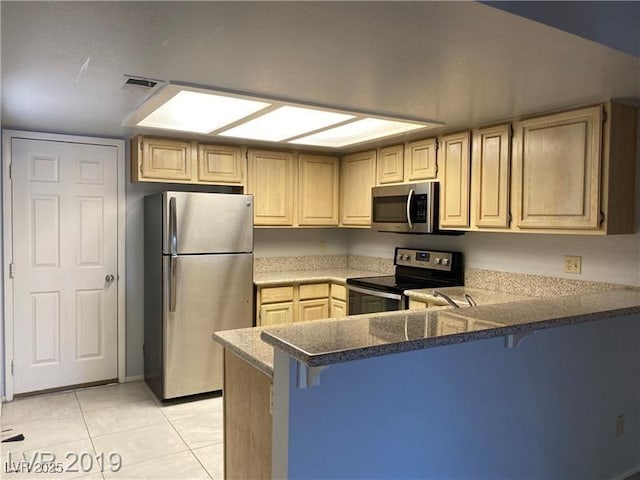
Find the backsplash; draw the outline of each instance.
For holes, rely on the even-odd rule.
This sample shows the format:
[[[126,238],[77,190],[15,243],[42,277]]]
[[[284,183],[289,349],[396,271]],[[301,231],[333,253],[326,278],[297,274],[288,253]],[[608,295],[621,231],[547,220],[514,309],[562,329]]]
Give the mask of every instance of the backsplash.
[[[595,282],[529,274],[507,272],[469,268],[465,268],[465,286],[508,293],[538,297],[550,297],[577,294],[596,293],[617,289],[624,288],[624,285],[600,282]]]
[[[383,273],[384,274],[391,274],[395,273],[393,259],[389,258],[374,257],[370,256],[348,255],[348,268],[353,269],[360,270]]]
[[[286,271],[323,270],[330,269],[345,269],[348,265],[348,259],[346,254],[340,255],[324,255],[292,256],[260,257],[254,257],[254,273],[264,273]]]

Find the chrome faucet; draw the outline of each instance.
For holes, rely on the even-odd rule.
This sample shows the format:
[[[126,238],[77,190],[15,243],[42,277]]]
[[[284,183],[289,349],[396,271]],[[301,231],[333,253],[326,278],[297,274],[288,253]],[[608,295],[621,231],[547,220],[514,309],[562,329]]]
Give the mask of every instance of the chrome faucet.
[[[460,308],[460,306],[447,295],[437,290],[433,292],[433,296],[436,297],[441,297],[454,308]]]
[[[441,297],[448,303],[455,308],[462,308],[456,302],[447,295],[437,290],[433,292],[433,297]],[[470,306],[477,306],[477,302],[468,294],[464,294],[463,296],[469,305]]]
[[[470,307],[471,306],[477,306],[477,302],[468,294],[464,294],[464,297],[467,301]]]

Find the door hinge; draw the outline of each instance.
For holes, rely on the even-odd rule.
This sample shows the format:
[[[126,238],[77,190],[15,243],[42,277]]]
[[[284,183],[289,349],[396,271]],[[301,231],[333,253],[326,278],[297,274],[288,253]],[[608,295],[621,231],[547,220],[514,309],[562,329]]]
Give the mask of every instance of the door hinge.
[[[605,219],[605,215],[604,212],[600,211],[598,221],[599,219],[599,225],[601,226]]]
[[[8,167],[8,173],[10,180],[12,177],[12,163],[10,163]]]
[[[11,360],[11,368],[10,366],[11,371],[11,375],[14,376],[15,369],[14,360]]]
[[[15,276],[15,262],[14,264],[13,262],[9,264],[9,274],[10,278],[14,278]]]

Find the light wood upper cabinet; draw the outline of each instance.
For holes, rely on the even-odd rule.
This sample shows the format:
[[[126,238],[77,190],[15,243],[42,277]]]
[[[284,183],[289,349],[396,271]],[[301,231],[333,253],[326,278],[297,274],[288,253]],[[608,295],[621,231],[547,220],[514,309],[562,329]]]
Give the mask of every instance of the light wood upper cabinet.
[[[240,147],[203,144],[194,141],[138,136],[132,139],[131,156],[132,174],[131,178],[133,182],[152,182],[202,184],[232,185],[243,186],[245,182],[245,169],[246,160],[243,155]]]
[[[510,223],[509,200],[510,196],[511,130],[510,124],[502,125],[474,130],[473,137],[471,184],[471,197],[472,219],[473,226],[480,228],[508,228]]]
[[[438,151],[438,163],[441,174],[440,201],[440,227],[444,229],[468,228],[470,223],[469,204],[470,170],[470,134],[468,131],[442,137],[440,141],[440,147]]]
[[[602,136],[602,106],[596,106],[579,110],[529,119],[515,124],[513,176],[515,225],[520,228],[598,229],[600,219],[600,167]]]
[[[136,136],[132,141],[132,181],[173,182],[177,181],[188,182],[192,181],[192,159],[193,147],[192,142],[149,137]]]
[[[511,197],[514,228],[520,231],[560,233],[615,234],[633,233],[634,202],[636,155],[636,107],[615,103],[601,105],[527,119],[516,123],[514,130]]]
[[[294,222],[294,201],[295,159],[292,153],[253,150],[248,150],[249,164],[248,193],[254,194],[254,225],[292,226]]]
[[[404,176],[404,158],[403,160],[404,149],[403,145],[396,145],[388,147],[382,148],[379,150],[377,162],[377,184],[380,185],[403,182]]]
[[[340,178],[340,224],[346,226],[371,226],[371,188],[375,185],[376,167],[376,150],[372,150],[344,156],[341,161]]]
[[[405,181],[413,181],[435,179],[437,175],[437,138],[429,139],[406,143],[404,160],[405,176]]]
[[[241,148],[237,147],[222,146],[205,144],[198,145],[198,158],[197,181],[204,183],[210,183],[234,185],[242,185],[244,182],[244,175],[243,160]]]
[[[300,154],[299,158],[298,195],[298,224],[306,226],[337,226],[339,219],[339,177],[338,158],[334,157]]]

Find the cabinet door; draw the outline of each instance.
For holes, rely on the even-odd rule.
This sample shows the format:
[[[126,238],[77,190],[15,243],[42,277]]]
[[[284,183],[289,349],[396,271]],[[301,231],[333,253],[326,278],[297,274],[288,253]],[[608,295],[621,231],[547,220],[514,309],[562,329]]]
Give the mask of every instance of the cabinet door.
[[[294,159],[293,154],[289,153],[262,151],[249,151],[249,180],[248,191],[254,195],[254,225],[293,225],[294,183]]]
[[[415,310],[426,309],[428,305],[427,304],[426,302],[418,301],[420,300],[409,299],[409,310]]]
[[[298,313],[296,321],[306,321],[324,319],[329,317],[329,298],[322,298],[324,299],[302,300],[298,302]]]
[[[201,144],[198,148],[198,181],[201,182],[221,184],[240,185],[244,183],[244,176],[243,159],[241,149],[237,147],[221,146]]]
[[[346,301],[334,298],[331,298],[330,304],[330,317],[342,317],[348,315],[347,310],[347,306]]]
[[[192,181],[192,143],[185,141],[180,141],[167,139],[143,137],[139,136],[132,140],[132,181],[152,181],[188,183]]]
[[[599,225],[600,209],[600,173],[602,122],[602,107],[598,106],[525,120],[516,124],[514,144],[513,183],[514,218],[517,228],[597,229]]]
[[[473,144],[471,181],[473,224],[479,228],[509,228],[510,160],[511,126],[508,124],[493,127],[475,130],[473,136]]]
[[[464,228],[469,227],[469,188],[470,172],[469,131],[451,135],[442,137],[438,152],[439,157],[438,162],[441,172],[440,203],[440,228]]]
[[[446,318],[442,318],[437,320],[436,329],[436,335],[451,335],[456,334],[463,333],[467,331],[467,320],[460,319]]]
[[[264,304],[260,306],[260,313],[259,318],[261,326],[283,324],[293,322],[293,302],[281,302],[283,303]]]
[[[407,143],[405,150],[404,166],[405,170],[405,180],[408,181],[435,179],[437,175],[437,159],[436,155],[437,147],[437,138],[430,139]]]
[[[404,178],[403,154],[404,150],[403,145],[392,146],[379,149],[377,164],[377,184],[379,185],[395,183],[401,183]]]
[[[375,184],[375,173],[376,151],[368,151],[344,156],[341,162],[340,190],[341,194],[340,207],[340,224],[347,226],[371,226],[371,189]]]
[[[298,208],[299,216],[298,221],[299,225],[319,226],[324,225],[338,226],[339,182],[338,161],[337,157],[318,156],[302,154],[299,157],[299,203]]]

